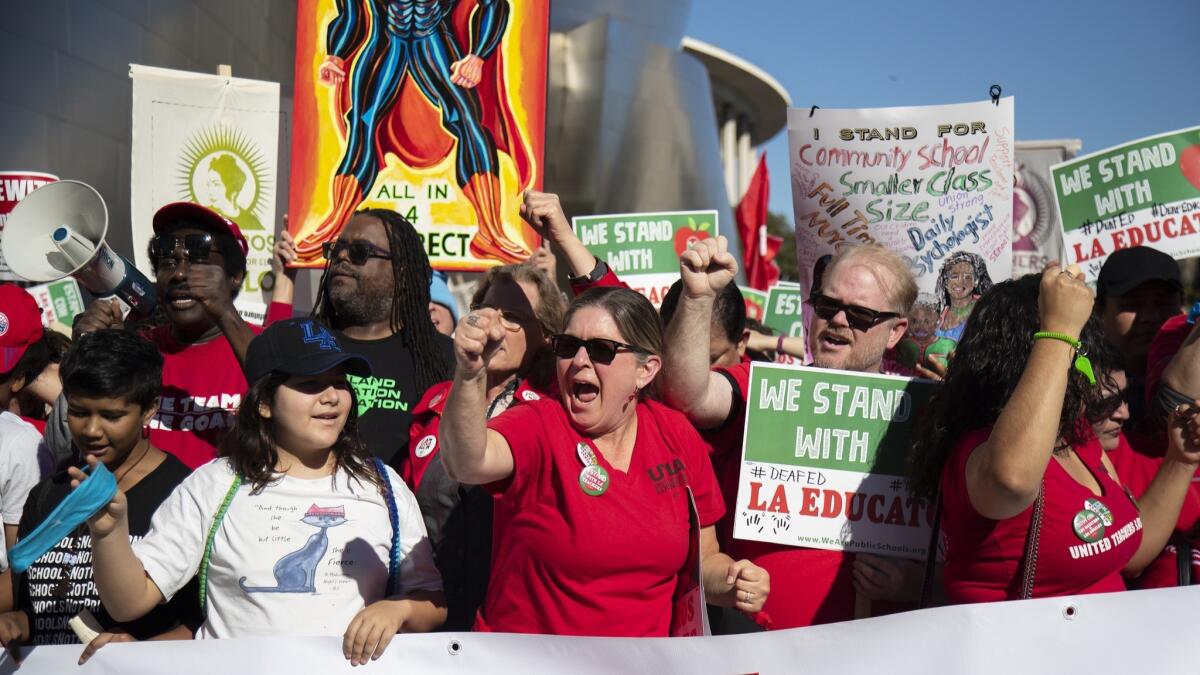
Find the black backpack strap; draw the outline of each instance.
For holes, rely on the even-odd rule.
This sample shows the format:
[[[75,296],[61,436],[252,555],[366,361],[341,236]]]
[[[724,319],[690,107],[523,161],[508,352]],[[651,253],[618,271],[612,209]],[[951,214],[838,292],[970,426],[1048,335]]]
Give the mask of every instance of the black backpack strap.
[[[925,563],[921,592],[918,604],[918,609],[923,609],[929,607],[932,599],[940,531],[940,524],[942,513],[942,496],[939,489],[934,502],[934,515]]]
[[[1188,586],[1192,584],[1191,566],[1193,549],[1190,539],[1186,536],[1181,535],[1177,533],[1173,538],[1176,551],[1177,574],[1178,586]]]

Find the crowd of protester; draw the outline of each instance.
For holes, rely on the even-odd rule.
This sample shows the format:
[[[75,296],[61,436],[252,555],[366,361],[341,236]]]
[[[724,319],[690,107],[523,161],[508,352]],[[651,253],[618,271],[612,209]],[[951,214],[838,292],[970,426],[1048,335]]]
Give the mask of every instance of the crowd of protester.
[[[697,241],[681,255],[679,279],[656,310],[577,240],[555,194],[529,192],[520,213],[545,242],[529,261],[492,268],[478,283],[464,315],[442,274],[432,272],[415,228],[397,212],[375,209],[356,212],[323,251],[327,260],[311,316],[293,317],[295,244],[285,230],[276,240],[278,279],[264,328],[245,323],[233,305],[246,270],[247,243],[235,223],[196,204],[170,204],[155,214],[149,251],[162,311],[131,323],[115,301],[97,300],[75,319],[72,340],[43,329],[37,303],[17,285],[0,285],[0,501],[5,545],[0,547],[0,640],[6,647],[77,642],[76,620],[93,628],[80,662],[109,642],[281,634],[342,636],[344,656],[356,665],[379,657],[399,631],[464,630],[599,636],[667,636],[689,560],[697,559],[713,629],[725,633],[795,628],[917,608],[918,604],[979,602],[1191,584],[1200,500],[1193,478],[1200,457],[1200,341],[1174,259],[1147,248],[1123,249],[1107,259],[1094,294],[1075,266],[993,284],[965,258],[938,282],[938,297],[921,297],[906,261],[878,244],[843,248],[831,258],[806,301],[812,316],[806,340],[776,336],[748,319],[724,238]],[[911,454],[912,490],[936,506],[945,559],[913,560],[739,540],[732,536],[752,359],[804,358],[814,367],[865,373],[889,372],[893,363],[942,382],[921,419]],[[117,495],[18,574],[5,557],[101,465],[115,476]],[[940,313],[956,316],[954,349],[941,349],[933,327]],[[567,292],[555,281],[562,263]]]

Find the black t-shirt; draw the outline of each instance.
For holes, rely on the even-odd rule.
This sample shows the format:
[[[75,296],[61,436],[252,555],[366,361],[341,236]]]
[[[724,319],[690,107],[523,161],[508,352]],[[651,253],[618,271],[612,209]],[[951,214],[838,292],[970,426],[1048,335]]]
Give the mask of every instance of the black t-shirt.
[[[88,609],[106,630],[119,626],[140,641],[158,635],[183,623],[195,627],[200,623],[197,583],[195,579],[169,603],[157,607],[137,621],[121,624],[113,621],[101,607],[98,592],[92,579],[91,540],[86,525],[82,525],[36,561],[16,579],[16,607],[29,615],[31,643],[36,645],[76,644],[80,641],[66,623],[82,609]],[[169,453],[163,462],[127,492],[129,529],[132,542],[148,533],[153,512],[191,471],[181,462]],[[64,471],[42,481],[30,491],[18,529],[18,540],[29,535],[71,491],[69,475]]]
[[[392,464],[394,458],[407,452],[412,409],[420,400],[425,391],[416,391],[414,357],[399,333],[380,340],[354,340],[337,331],[336,335],[344,351],[361,355],[370,361],[373,375],[366,378],[350,377],[357,399],[359,435],[365,447],[386,463]],[[435,333],[435,351],[441,355],[450,371],[454,363],[453,344],[451,338]]]

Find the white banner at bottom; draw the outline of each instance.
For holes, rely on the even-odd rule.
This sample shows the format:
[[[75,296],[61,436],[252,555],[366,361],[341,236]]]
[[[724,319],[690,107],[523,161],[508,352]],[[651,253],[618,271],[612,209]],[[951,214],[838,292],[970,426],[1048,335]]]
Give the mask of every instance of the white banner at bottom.
[[[1168,637],[1191,632],[1200,600],[1200,587],[1182,588],[939,608],[816,627],[738,636],[647,639],[582,638],[501,634],[450,633],[397,636],[381,659],[362,668],[352,668],[342,656],[340,637],[285,637],[200,641],[109,644],[82,667],[76,665],[82,646],[37,647],[28,652],[19,673],[157,675],[223,674],[298,675],[302,673],[549,673],[834,673],[1070,673],[1184,673],[1196,671],[1194,643]],[[14,672],[14,664],[6,657],[0,663],[0,675]]]

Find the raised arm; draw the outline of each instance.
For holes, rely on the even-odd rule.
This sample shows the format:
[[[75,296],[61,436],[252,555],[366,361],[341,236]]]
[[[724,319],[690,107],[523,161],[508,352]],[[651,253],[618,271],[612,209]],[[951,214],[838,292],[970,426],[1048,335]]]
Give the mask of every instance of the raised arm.
[[[498,310],[483,308],[472,312],[459,321],[454,334],[456,365],[453,384],[447,399],[439,429],[440,455],[449,477],[466,484],[484,484],[506,479],[513,473],[514,463],[511,449],[502,435],[487,428],[487,363],[503,339],[505,328],[501,325]]]
[[[520,215],[537,233],[559,247],[567,259],[570,275],[574,277],[588,277],[598,265],[598,260],[584,245],[575,234],[562,208],[558,195],[530,190],[524,193],[523,203],[520,208]]]
[[[165,600],[156,583],[151,580],[131,547],[127,514],[128,502],[123,492],[118,490],[110,502],[87,521],[92,539],[92,560],[94,580],[102,602],[112,618],[119,622],[133,621],[143,616]],[[86,474],[73,467],[68,470],[74,487],[86,479]],[[89,465],[96,461],[89,458]]]
[[[1182,406],[1171,413],[1168,423],[1169,444],[1166,455],[1154,478],[1139,500],[1138,504],[1143,525],[1142,541],[1137,552],[1123,571],[1131,575],[1139,574],[1162,552],[1175,528],[1182,504],[1188,493],[1200,459],[1200,405],[1200,400],[1187,406]],[[1115,470],[1105,455],[1104,460],[1110,473],[1116,475]]]
[[[732,387],[727,379],[711,370],[709,360],[710,337],[714,302],[718,293],[732,281],[737,271],[737,263],[727,249],[727,239],[723,236],[696,242],[680,258],[682,290],[677,308],[665,331],[664,375],[660,380],[667,403],[684,413],[695,427],[702,429],[717,427],[726,421],[734,400]]]
[[[973,506],[982,516],[998,520],[1013,517],[1025,510],[1036,500],[1047,465],[1059,440],[1059,425],[1069,372],[1072,367],[1074,353],[1071,345],[1056,339],[1034,340],[1029,359],[1013,394],[1002,410],[987,441],[973,450],[966,464],[966,487]],[[1084,283],[1079,268],[1073,265],[1061,272],[1054,262],[1043,271],[1039,296],[1040,329],[1078,338],[1091,313],[1094,295]]]

